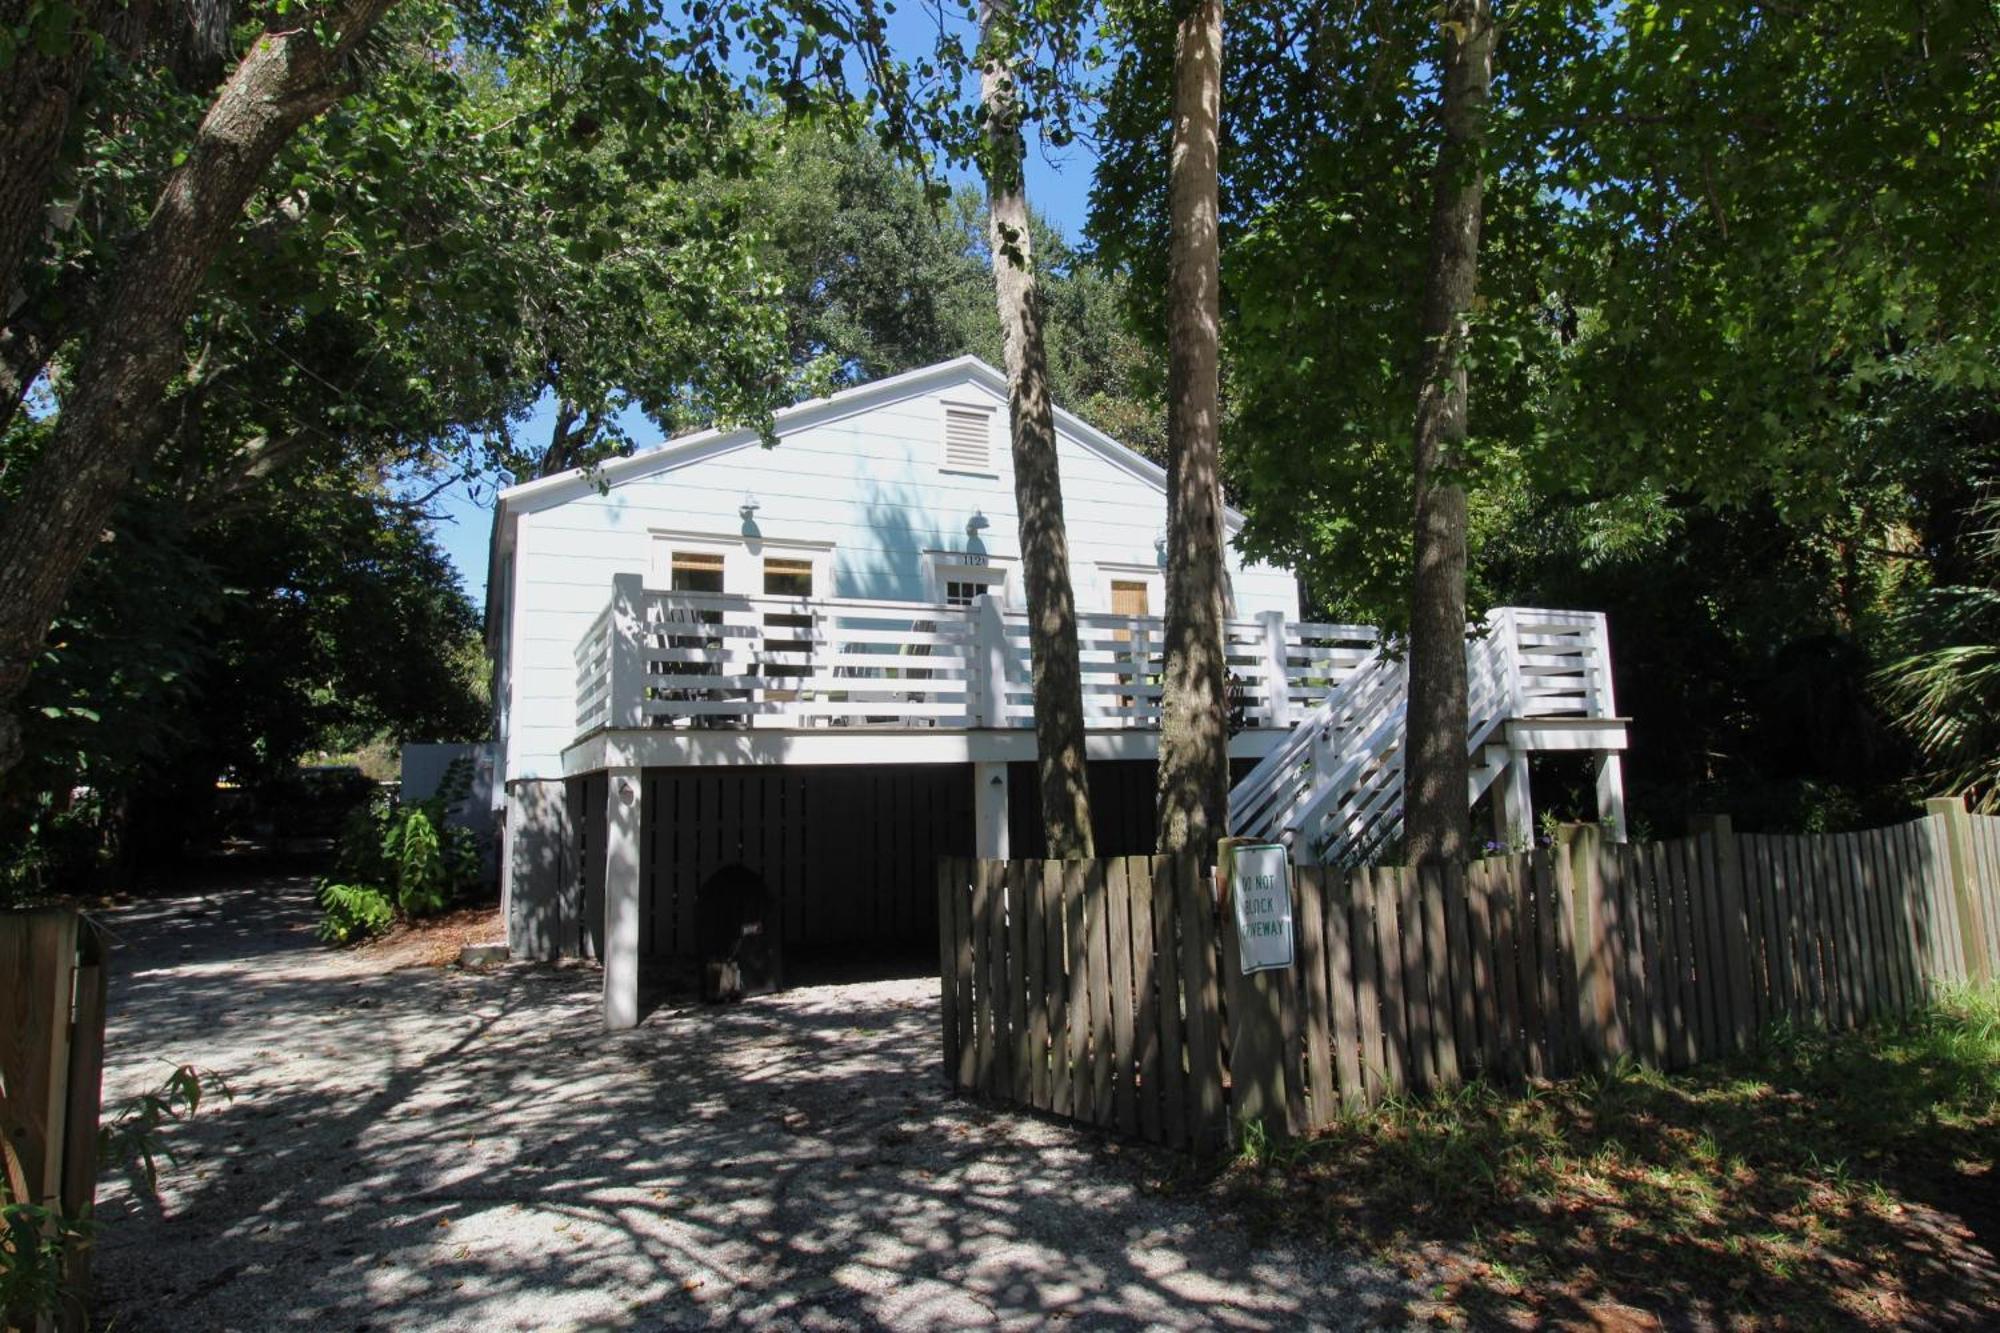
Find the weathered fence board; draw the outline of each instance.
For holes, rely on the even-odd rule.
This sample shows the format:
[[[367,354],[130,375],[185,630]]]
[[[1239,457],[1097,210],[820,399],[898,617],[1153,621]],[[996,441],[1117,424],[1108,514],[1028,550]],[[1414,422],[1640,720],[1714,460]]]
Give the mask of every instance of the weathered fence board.
[[[69,1219],[87,1219],[94,1200],[107,990],[103,940],[95,925],[69,908],[0,913],[0,1202],[31,1204],[56,1209]],[[68,1296],[62,1328],[82,1328],[88,1324],[90,1249],[87,1238],[69,1242],[62,1262]]]
[[[2000,971],[2000,820],[1936,804],[1925,817],[1891,828],[1827,836],[1737,835],[1720,819],[1690,837],[1647,846],[1616,846],[1585,830],[1567,847],[1506,856],[1446,870],[1298,868],[1294,879],[1295,967],[1250,978],[1235,975],[1233,925],[1210,874],[1187,859],[1132,857],[1086,862],[944,860],[937,876],[943,1071],[961,1089],[1177,1147],[1212,1150],[1226,1141],[1230,1085],[1277,1131],[1304,1132],[1400,1092],[1444,1089],[1463,1079],[1545,1078],[1627,1057],[1673,1069],[1741,1050],[1773,1022],[1841,1028],[1905,1014],[1946,985]],[[1225,1051],[1223,981],[1228,978],[1232,1025],[1255,1003],[1269,1019]]]

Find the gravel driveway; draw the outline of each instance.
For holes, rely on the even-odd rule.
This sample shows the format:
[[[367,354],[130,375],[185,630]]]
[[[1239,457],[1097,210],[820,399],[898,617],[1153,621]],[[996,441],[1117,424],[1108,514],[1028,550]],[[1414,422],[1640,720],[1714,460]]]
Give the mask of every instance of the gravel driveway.
[[[1397,1275],[1330,1253],[1258,1248],[1190,1203],[1148,1190],[1162,1164],[1090,1133],[949,1098],[935,1070],[935,981],[915,980],[808,988],[722,1010],[660,1010],[630,1034],[599,1031],[595,971],[515,964],[480,974],[426,967],[384,972],[370,958],[316,947],[307,878],[222,872],[207,892],[116,912],[107,1099],[154,1087],[172,1063],[191,1062],[224,1075],[235,1094],[176,1131],[158,1200],[116,1178],[101,1188],[98,1273],[103,1310],[119,1330],[296,1327],[494,1330],[621,1327],[925,1328],[1067,1322],[1082,1328],[1330,1326],[1405,1322],[1422,1295]]]

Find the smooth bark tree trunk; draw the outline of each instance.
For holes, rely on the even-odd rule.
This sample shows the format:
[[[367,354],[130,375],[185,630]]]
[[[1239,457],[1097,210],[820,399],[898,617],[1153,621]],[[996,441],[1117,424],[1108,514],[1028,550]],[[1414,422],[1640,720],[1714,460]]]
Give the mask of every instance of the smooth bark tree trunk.
[[[1194,0],[1177,25],[1169,189],[1169,285],[1168,560],[1166,574],[1165,668],[1158,774],[1158,847],[1165,854],[1196,853],[1209,862],[1226,829],[1228,790],[1227,717],[1229,684],[1224,647],[1226,597],[1219,450],[1219,141],[1222,46],[1221,0]]]
[[[1095,855],[1086,763],[1077,628],[1046,355],[1041,298],[1033,261],[1023,166],[1025,153],[1015,75],[1011,4],[990,0],[982,5],[982,98],[985,109],[990,241],[1010,394],[1010,428],[1021,558],[1029,618],[1040,804],[1050,859],[1078,859]]]
[[[1405,781],[1405,823],[1410,864],[1464,860],[1467,853],[1470,818],[1465,644],[1467,537],[1467,499],[1460,472],[1468,426],[1468,378],[1465,362],[1469,315],[1474,300],[1482,216],[1484,117],[1490,91],[1493,26],[1488,0],[1450,0],[1441,25],[1442,111],[1443,132],[1434,185],[1429,263],[1422,312],[1423,341],[1414,436],[1415,506]]]
[[[344,55],[395,0],[350,0],[327,18],[338,39],[326,46],[305,26],[260,34],[216,95],[181,164],[168,175],[152,215],[117,266],[66,392],[55,432],[36,459],[15,502],[0,516],[0,775],[20,760],[19,705],[31,668],[77,574],[145,458],[167,387],[184,357],[184,327],[208,270],[275,155],[297,128],[332,105],[342,92]]]

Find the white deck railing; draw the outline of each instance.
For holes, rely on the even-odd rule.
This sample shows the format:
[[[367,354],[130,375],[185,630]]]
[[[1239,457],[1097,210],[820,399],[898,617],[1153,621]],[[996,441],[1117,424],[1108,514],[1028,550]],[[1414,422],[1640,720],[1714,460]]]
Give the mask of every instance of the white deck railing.
[[[577,735],[607,728],[1029,728],[1034,724],[1028,619],[985,597],[968,607],[874,600],[648,591],[637,576],[617,576],[610,602],[575,647]],[[1274,613],[1225,625],[1233,721],[1238,728],[1285,730],[1306,718],[1340,685],[1377,657],[1378,635],[1369,627],[1288,621]],[[1157,728],[1164,666],[1164,622],[1158,617],[1081,613],[1077,623],[1085,718],[1092,729]],[[1506,684],[1530,715],[1589,711],[1610,697],[1602,650],[1602,618],[1583,613],[1508,611],[1510,644],[1517,641],[1520,688]]]
[[[648,591],[636,576],[618,576],[611,601],[575,646],[577,735],[606,728],[1033,727],[1032,679],[1027,618],[984,597],[970,607],[874,600]],[[1272,614],[1226,624],[1234,723],[1243,728],[1286,728],[1371,657],[1377,640],[1366,627],[1291,622]],[[1164,663],[1164,622],[1157,617],[1083,613],[1077,618],[1086,725],[1100,729],[1158,727]]]

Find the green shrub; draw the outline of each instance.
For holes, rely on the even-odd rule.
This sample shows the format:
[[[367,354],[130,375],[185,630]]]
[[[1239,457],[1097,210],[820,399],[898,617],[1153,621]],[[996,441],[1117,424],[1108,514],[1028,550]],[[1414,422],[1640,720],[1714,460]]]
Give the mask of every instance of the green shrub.
[[[377,800],[351,817],[339,840],[334,875],[321,884],[321,900],[325,912],[320,929],[321,937],[339,945],[382,932],[397,918],[414,919],[434,915],[471,896],[479,888],[480,868],[477,841],[470,830],[449,823],[449,812],[466,799],[470,788],[471,766],[461,759],[448,769],[436,793],[428,799],[396,807]]]
[[[328,943],[346,945],[385,932],[394,921],[396,914],[394,906],[386,894],[373,886],[322,882],[319,893],[323,913],[319,928],[320,937]]]

